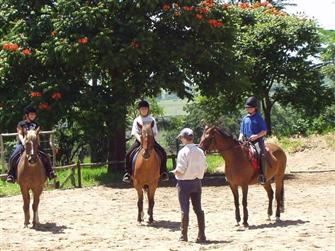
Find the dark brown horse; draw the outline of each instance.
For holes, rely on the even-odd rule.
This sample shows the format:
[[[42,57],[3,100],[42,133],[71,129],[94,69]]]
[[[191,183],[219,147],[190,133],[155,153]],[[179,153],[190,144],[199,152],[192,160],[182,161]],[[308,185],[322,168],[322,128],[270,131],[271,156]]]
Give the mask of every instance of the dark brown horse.
[[[31,130],[27,132],[25,139],[25,150],[22,155],[19,162],[18,166],[17,183],[19,184],[23,198],[24,204],[23,208],[25,217],[24,225],[27,227],[29,223],[30,217],[30,196],[29,191],[32,190],[33,196],[33,204],[32,206],[34,215],[33,216],[33,227],[39,224],[38,211],[38,207],[40,199],[40,196],[43,190],[43,186],[46,180],[45,170],[39,156],[39,146],[38,131]]]
[[[136,157],[134,170],[132,178],[134,187],[137,191],[138,195],[138,216],[137,220],[140,224],[143,219],[144,214],[143,211],[143,191],[147,192],[148,202],[148,212],[149,218],[148,222],[153,224],[153,217],[154,197],[156,189],[158,185],[160,174],[160,161],[159,156],[154,147],[155,143],[152,128],[154,126],[154,122],[150,124],[146,124],[142,126],[139,123],[138,125],[141,129],[141,147],[139,152]]]
[[[246,228],[248,225],[248,216],[247,203],[248,185],[257,184],[258,170],[254,169],[248,157],[248,148],[241,144],[231,136],[220,131],[216,126],[205,128],[199,146],[206,151],[209,150],[217,150],[223,157],[225,161],[225,175],[228,181],[234,197],[235,209],[235,215],[238,226],[241,219],[240,215],[238,187],[241,186],[243,195],[242,203],[243,205],[243,224]],[[269,201],[268,208],[268,214],[269,220],[272,212],[273,191],[271,185],[271,180],[274,176],[275,180],[276,191],[275,194],[277,203],[276,216],[278,221],[280,218],[280,213],[284,211],[284,177],[286,165],[286,156],[284,151],[278,146],[274,144],[266,144],[266,146],[269,150],[266,154],[267,167],[266,176],[267,181],[265,185],[263,185],[267,193]]]

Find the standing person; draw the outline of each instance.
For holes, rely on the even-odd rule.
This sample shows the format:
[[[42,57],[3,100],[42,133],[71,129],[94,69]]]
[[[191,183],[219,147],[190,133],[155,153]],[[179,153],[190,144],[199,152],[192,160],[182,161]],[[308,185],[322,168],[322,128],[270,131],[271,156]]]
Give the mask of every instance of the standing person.
[[[203,179],[204,173],[208,165],[203,151],[193,143],[194,138],[192,129],[188,128],[184,128],[180,133],[178,137],[185,146],[179,151],[177,158],[177,167],[172,171],[175,175],[177,182],[178,197],[181,210],[181,234],[180,241],[189,241],[187,236],[189,221],[189,207],[190,205],[189,200],[191,199],[194,211],[197,217],[198,225],[198,236],[196,240],[199,243],[206,242],[205,229],[205,221],[204,212],[201,206],[201,200],[202,186],[201,179]]]
[[[11,183],[15,183],[17,165],[22,153],[24,150],[24,145],[25,133],[29,130],[40,130],[40,126],[38,124],[35,120],[37,116],[37,113],[35,108],[31,106],[27,106],[24,110],[24,120],[19,122],[17,126],[17,131],[19,140],[14,151],[9,159],[9,166],[8,175],[6,181]],[[53,170],[49,156],[41,150],[39,148],[39,155],[40,157],[46,172],[46,176],[50,179],[56,178],[56,175]]]
[[[157,143],[156,139],[158,132],[157,124],[154,118],[150,114],[149,104],[146,100],[141,100],[138,104],[139,115],[133,122],[132,130],[131,135],[135,137],[135,141],[126,154],[126,158],[125,173],[123,177],[123,181],[130,184],[132,169],[132,165],[131,161],[133,151],[138,148],[141,144],[141,128],[139,128],[138,124],[142,125],[145,124],[150,123],[154,120],[154,125],[152,129],[155,139],[155,149],[160,157],[161,159],[161,164],[160,168],[161,178],[162,181],[166,181],[169,179],[166,165],[167,159],[167,155],[164,149]]]
[[[264,137],[267,133],[267,127],[265,122],[261,115],[258,111],[258,101],[256,97],[253,96],[248,98],[245,104],[246,109],[248,114],[244,117],[243,117],[240,128],[240,133],[239,140],[243,141],[246,139],[250,141],[254,144],[258,154],[260,157],[260,172],[258,180],[260,184],[264,185],[266,182],[266,169],[265,148]]]

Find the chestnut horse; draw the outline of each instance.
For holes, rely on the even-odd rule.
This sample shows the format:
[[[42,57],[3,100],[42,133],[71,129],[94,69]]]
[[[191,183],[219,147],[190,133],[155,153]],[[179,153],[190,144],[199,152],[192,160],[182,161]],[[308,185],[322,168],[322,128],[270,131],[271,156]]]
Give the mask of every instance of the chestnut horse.
[[[143,191],[147,192],[148,202],[148,212],[149,218],[148,222],[153,224],[153,218],[154,196],[156,189],[158,185],[160,174],[160,159],[158,154],[154,148],[155,142],[153,133],[152,128],[154,125],[154,121],[150,124],[138,125],[141,130],[141,147],[136,157],[134,170],[132,178],[134,187],[137,191],[138,195],[138,216],[137,220],[140,224],[143,219],[144,214],[143,211]]]
[[[235,216],[238,226],[241,219],[240,215],[238,187],[241,186],[243,195],[242,203],[243,205],[243,225],[248,228],[248,216],[247,203],[248,185],[256,184],[259,173],[257,169],[253,168],[251,162],[248,157],[248,147],[242,144],[231,136],[222,132],[215,126],[210,127],[206,127],[202,136],[199,146],[206,151],[211,150],[216,150],[221,154],[225,161],[225,175],[228,181],[234,197],[235,211]],[[268,150],[266,154],[267,170],[265,174],[267,182],[263,186],[267,193],[269,201],[268,208],[268,220],[272,214],[273,191],[271,185],[271,180],[274,176],[275,180],[276,191],[275,193],[277,205],[276,214],[276,219],[280,220],[280,213],[284,211],[284,177],[286,165],[286,156],[284,151],[278,146],[274,144],[266,144]]]
[[[40,199],[40,196],[43,190],[43,186],[46,180],[45,170],[39,156],[39,146],[38,131],[28,130],[26,135],[24,143],[25,150],[20,158],[18,165],[17,179],[17,183],[19,184],[24,203],[23,208],[25,217],[24,226],[27,227],[29,223],[30,217],[30,196],[29,191],[32,190],[33,196],[33,204],[32,206],[34,215],[33,216],[33,227],[39,224],[38,211],[38,207]]]

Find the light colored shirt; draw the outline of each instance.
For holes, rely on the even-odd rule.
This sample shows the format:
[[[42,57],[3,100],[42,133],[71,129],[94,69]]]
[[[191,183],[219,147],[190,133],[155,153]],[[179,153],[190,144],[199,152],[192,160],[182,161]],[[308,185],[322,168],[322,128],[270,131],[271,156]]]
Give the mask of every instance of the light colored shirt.
[[[198,147],[194,144],[186,144],[178,153],[177,160],[177,164],[176,168],[173,172],[177,171],[181,173],[183,175],[177,175],[175,176],[177,180],[193,180],[197,178],[199,179],[203,179],[204,173],[206,170],[208,166],[204,152]]]
[[[136,124],[138,123],[143,126],[145,124],[149,124],[153,121],[154,121],[154,125],[152,129],[153,131],[153,132],[155,139],[158,133],[157,124],[154,118],[150,115],[149,115],[145,117],[139,116],[133,121],[133,124],[131,134],[133,137],[136,134],[141,135],[141,128]]]

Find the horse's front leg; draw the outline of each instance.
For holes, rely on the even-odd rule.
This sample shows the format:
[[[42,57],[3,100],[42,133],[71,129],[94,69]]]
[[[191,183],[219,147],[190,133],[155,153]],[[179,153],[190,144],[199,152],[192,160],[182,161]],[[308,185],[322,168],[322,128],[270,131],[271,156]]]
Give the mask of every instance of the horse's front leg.
[[[138,200],[137,204],[138,208],[138,216],[137,220],[139,224],[140,223],[143,221],[144,212],[143,214],[143,192],[142,188],[138,187],[136,188],[138,195]]]
[[[34,199],[32,207],[33,207],[33,227],[36,227],[37,224],[39,224],[38,209],[39,204],[40,200],[40,196],[42,192],[43,188],[38,188],[40,189],[34,189],[33,191],[33,195]]]
[[[248,185],[243,185],[242,187],[243,199],[242,197],[243,213],[243,223],[244,227],[248,227],[249,226],[248,221],[248,216],[247,201],[248,189]]]
[[[153,218],[153,213],[154,203],[155,205],[154,197],[155,191],[157,187],[157,185],[150,185],[148,189],[148,205],[149,203],[148,210],[149,219],[148,222],[149,224],[153,223],[154,219]]]
[[[237,226],[239,226],[239,223],[241,220],[239,206],[239,201],[238,186],[236,185],[234,185],[230,183],[230,187],[234,197],[235,211],[235,217],[237,222]]]
[[[23,199],[23,203],[24,219],[25,217],[24,223],[24,227],[28,227],[30,218],[29,205],[30,207],[30,198],[29,189],[24,187],[20,186],[21,192]]]
[[[273,194],[274,194],[273,190],[271,186],[271,183],[267,183],[264,185],[264,189],[266,190],[268,197],[269,202],[268,205],[268,212],[267,210],[268,216],[268,220],[270,220],[271,215],[272,217],[273,212],[272,208],[273,198]]]

